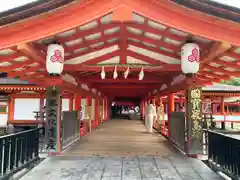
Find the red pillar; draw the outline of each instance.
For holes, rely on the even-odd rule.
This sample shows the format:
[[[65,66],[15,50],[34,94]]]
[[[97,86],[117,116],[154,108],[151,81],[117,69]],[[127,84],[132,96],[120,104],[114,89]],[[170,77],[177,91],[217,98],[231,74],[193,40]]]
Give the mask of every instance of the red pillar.
[[[97,99],[95,99],[95,103],[94,114],[95,112],[94,119],[95,117],[94,122],[94,127],[97,127],[99,124],[99,100]]]
[[[168,136],[169,138],[171,134],[170,129],[170,122],[171,124],[170,120],[170,116],[171,112],[174,112],[174,94],[172,93],[168,95],[168,122],[167,120],[168,124]]]
[[[222,96],[221,95],[221,100],[220,109],[220,113],[224,116],[224,120],[225,121],[221,122],[221,127],[224,131],[225,127],[225,122],[226,118],[225,109],[224,97]]]
[[[73,107],[75,111],[80,110],[81,106],[81,96],[76,94],[74,98],[74,107]]]
[[[69,100],[69,111],[73,111],[73,107],[74,109],[73,104],[74,98],[72,97],[70,97]]]

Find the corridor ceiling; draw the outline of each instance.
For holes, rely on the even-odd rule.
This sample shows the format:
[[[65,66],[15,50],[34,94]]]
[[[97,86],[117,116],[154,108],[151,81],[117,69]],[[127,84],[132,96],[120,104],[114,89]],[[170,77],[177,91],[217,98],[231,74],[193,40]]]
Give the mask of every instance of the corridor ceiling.
[[[240,37],[232,38],[240,33],[239,24],[228,20],[219,18],[215,21],[216,17],[212,16],[186,8],[172,2],[151,0],[147,1],[139,0],[125,1],[111,0],[93,1],[75,1],[51,11],[22,20],[0,27],[1,40],[0,45],[0,72],[7,72],[9,77],[17,77],[41,85],[46,85],[52,80],[47,73],[45,67],[47,45],[57,41],[65,48],[65,57],[64,74],[73,79],[78,83],[77,87],[68,83],[68,90],[87,91],[99,96],[103,94],[110,97],[140,97],[151,96],[184,89],[188,82],[181,72],[181,46],[190,38],[201,47],[201,58],[200,71],[194,78],[194,82],[199,85],[203,85],[240,76]],[[103,65],[106,72],[106,79],[101,79],[100,73]],[[125,80],[123,73],[130,66],[130,75]],[[143,66],[144,76],[143,80],[139,80],[138,76]],[[118,73],[117,79],[113,79],[113,72],[116,65]]]

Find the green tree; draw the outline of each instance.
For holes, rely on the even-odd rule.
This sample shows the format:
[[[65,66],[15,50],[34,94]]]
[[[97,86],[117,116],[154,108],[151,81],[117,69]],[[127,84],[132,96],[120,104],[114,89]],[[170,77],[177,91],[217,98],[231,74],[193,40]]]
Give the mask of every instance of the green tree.
[[[224,81],[226,80],[220,82],[223,84],[232,85],[236,86],[240,86],[240,78],[233,78],[233,79],[229,81]]]

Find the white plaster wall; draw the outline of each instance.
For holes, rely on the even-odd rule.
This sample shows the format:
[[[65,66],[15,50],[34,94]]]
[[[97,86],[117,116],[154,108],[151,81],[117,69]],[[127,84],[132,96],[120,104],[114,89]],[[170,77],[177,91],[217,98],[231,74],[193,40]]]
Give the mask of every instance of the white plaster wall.
[[[69,107],[70,101],[68,98],[62,98],[62,111],[69,111]],[[46,105],[46,99],[44,99],[44,105]]]
[[[0,127],[6,127],[8,119],[8,114],[0,114]]]
[[[14,102],[14,120],[35,120],[35,116],[36,114],[32,112],[34,111],[39,111],[40,109],[40,99],[38,98],[16,98]]]
[[[83,119],[88,119],[90,118],[86,116],[85,111],[86,106],[87,102],[87,100],[85,99],[81,99],[81,101],[82,113]]]
[[[8,114],[0,114],[0,127],[6,127],[8,119]],[[7,107],[7,113],[8,111],[8,102],[0,102],[1,105],[6,105]]]
[[[62,111],[69,111],[70,99],[66,98],[63,98],[62,101]]]

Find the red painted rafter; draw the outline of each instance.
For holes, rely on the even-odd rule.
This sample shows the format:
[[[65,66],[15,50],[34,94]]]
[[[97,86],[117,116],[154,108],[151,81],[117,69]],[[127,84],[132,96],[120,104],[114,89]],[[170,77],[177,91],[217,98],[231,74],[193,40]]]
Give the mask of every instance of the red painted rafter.
[[[115,50],[117,51],[114,51],[110,53],[104,55],[93,59],[91,59],[80,64],[80,65],[89,64],[87,65],[91,64],[94,65],[100,63],[100,62],[105,61],[114,57],[119,56],[121,52],[120,50]]]
[[[147,43],[154,45],[158,48],[163,47],[171,50],[175,52],[176,52],[176,53],[181,51],[181,46],[179,45],[175,45],[167,43],[163,41],[156,40],[148,37],[141,37],[140,35],[136,35],[129,32],[127,32],[126,35],[128,38],[134,39],[138,39],[141,38],[141,41]]]
[[[180,56],[175,53],[168,52],[160,49],[158,48],[148,46],[138,42],[129,41],[128,44],[139,48],[146,49],[146,50],[154,52],[162,55],[171,57],[172,58],[179,59],[180,61]]]
[[[128,50],[127,49],[126,56],[130,56],[132,57],[140,60],[153,65],[160,65],[167,64],[159,60],[154,59],[148,56],[135,52]],[[123,51],[122,53],[124,53]]]
[[[229,67],[228,68],[240,69],[240,62],[228,62],[220,59],[216,59],[208,63],[215,63],[225,67],[225,68]]]
[[[164,44],[168,46],[169,48],[173,47],[172,48],[177,50],[178,46],[174,45],[173,46],[169,46],[169,44],[163,42],[163,38],[168,38],[177,41],[181,42],[180,46],[186,41],[186,37],[171,33],[168,26],[165,27],[167,28],[163,30],[155,29],[157,28],[152,28],[146,24],[140,24],[132,22],[128,23],[127,22],[127,26],[134,28],[136,28],[145,32],[154,34],[162,37],[160,41],[159,40],[160,45],[164,46]],[[204,49],[209,46],[200,42],[197,42],[201,49]],[[147,39],[148,41],[148,38]]]
[[[100,74],[100,73],[96,75],[93,75],[85,77],[80,77],[81,79],[85,79],[87,81],[95,84],[96,83],[159,83],[163,81],[163,75],[161,76],[153,74],[147,74],[145,73],[143,80],[139,80],[138,77],[129,77],[126,79],[123,77],[118,77],[117,79],[113,79],[112,76],[106,76],[106,79],[101,79]],[[131,68],[130,70],[130,76],[131,74]]]
[[[120,31],[121,35],[120,46],[121,52],[126,52],[128,47],[127,41],[127,37],[125,36],[126,30],[126,29],[125,25],[121,24],[120,30],[121,32]],[[120,56],[120,64],[127,64],[127,57],[125,53],[121,53]]]
[[[145,84],[133,84],[133,85],[125,83],[127,84],[123,85],[125,84],[113,84],[115,85],[111,84],[107,85],[108,84],[103,84],[96,86],[96,85],[94,86],[100,89],[114,89],[115,93],[117,91],[122,91],[122,89],[127,89],[125,90],[134,89],[152,89],[157,87],[157,85]]]
[[[66,57],[65,56],[65,61],[78,57],[83,56],[88,54],[93,53],[97,51],[103,50],[107,48],[111,47],[115,45],[119,45],[119,42],[118,41],[114,42],[108,43],[106,41],[102,42],[105,44],[103,46],[95,47],[91,49],[88,49],[84,51],[77,53],[73,53],[73,54]]]
[[[181,65],[179,64],[174,64],[176,65],[170,64],[166,64],[161,66],[150,68],[152,67],[144,67],[144,71],[151,72],[180,72],[181,70]],[[98,66],[84,65],[78,65],[80,66],[74,65],[65,65],[65,71],[80,71],[87,72],[91,71],[92,72],[101,72],[102,68]],[[105,72],[112,72],[114,71],[114,67],[113,66],[109,67],[110,66],[105,66]],[[140,72],[141,68],[139,67],[135,67],[131,68],[131,71]],[[119,66],[117,69],[119,70],[117,71],[126,71],[127,67],[123,67]]]
[[[19,51],[23,52],[25,54],[29,57],[30,57],[40,64],[44,67],[45,67],[46,60],[45,59],[45,55],[37,49],[35,48],[33,44],[20,44],[22,45],[18,45],[18,47],[17,47]]]
[[[85,61],[84,62],[77,65],[65,65],[65,69],[66,71],[71,70],[77,70],[83,65],[88,65],[93,64],[91,65],[97,64],[103,61],[105,61],[114,57],[119,56],[130,56],[138,59],[148,63],[150,64],[157,65],[162,65],[166,63],[162,63],[164,62],[152,58],[141,54],[139,54],[135,52],[127,50],[127,52],[123,52],[119,50],[117,50],[111,53],[106,54],[96,58]]]
[[[50,36],[55,33],[55,34],[83,24],[111,12],[115,9],[119,8],[119,6],[125,5],[133,10],[133,11],[164,24],[174,27],[193,34],[198,34],[204,37],[216,40],[221,40],[225,42],[229,42],[236,45],[240,45],[240,39],[238,38],[239,30],[239,25],[236,23],[230,23],[230,21],[222,19],[214,22],[214,17],[205,15],[199,12],[194,12],[176,4],[163,1],[157,1],[153,0],[147,1],[140,0],[126,1],[113,0],[110,2],[106,0],[100,1],[95,0],[90,2],[88,1],[69,5],[51,12],[46,15],[27,19],[19,23],[14,23],[8,26],[1,27],[1,38],[0,47],[3,48],[7,48],[17,44],[32,41]],[[94,11],[91,9],[98,9],[98,11]],[[42,30],[38,28],[42,26]],[[52,26],[54,22],[55,26]]]
[[[22,53],[18,52],[14,52],[13,54],[9,55],[1,55],[0,58],[0,63],[5,62],[12,62],[13,60],[22,56],[24,56]]]
[[[120,38],[120,34],[121,33],[118,32],[114,33],[110,35],[105,35],[99,38],[92,40],[84,40],[83,43],[78,44],[70,46],[71,47],[66,47],[65,49],[66,53],[68,52],[72,53],[71,52],[77,49],[85,48],[87,47],[91,47],[91,45],[93,45],[106,41],[117,38]]]
[[[65,42],[74,40],[80,38],[82,38],[88,36],[92,34],[94,34],[104,31],[112,29],[118,27],[120,27],[121,23],[120,21],[112,21],[111,24],[101,24],[101,26],[98,22],[98,25],[95,27],[87,30],[81,31],[80,31],[76,33],[71,36],[67,37],[58,37],[61,42]]]
[[[233,71],[226,70],[222,67],[214,67],[210,65],[206,64],[205,63],[204,68],[206,68],[217,74],[219,72],[223,74],[225,74],[229,76],[238,77],[240,77],[240,71],[235,72]]]

